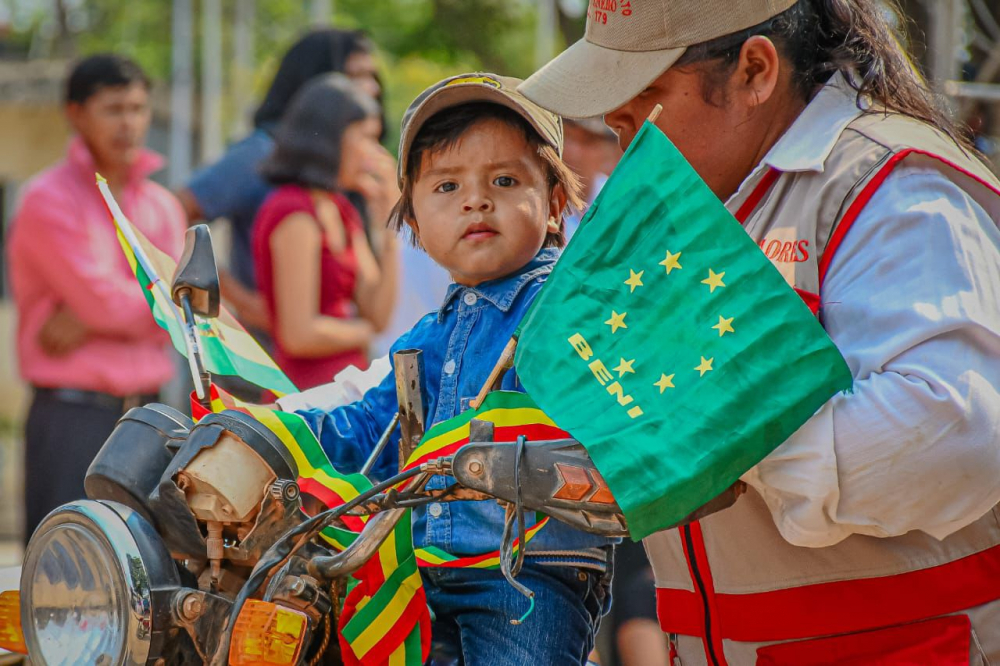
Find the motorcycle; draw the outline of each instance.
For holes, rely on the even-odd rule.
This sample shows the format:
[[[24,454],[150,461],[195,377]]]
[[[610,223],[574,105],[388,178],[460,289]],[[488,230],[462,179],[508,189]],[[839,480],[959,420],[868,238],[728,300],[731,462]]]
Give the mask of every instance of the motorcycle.
[[[239,410],[211,414],[196,422],[163,403],[135,407],[123,416],[86,473],[87,499],[68,503],[51,512],[33,534],[25,552],[19,590],[0,594],[0,646],[28,655],[34,664],[342,664],[337,640],[333,639],[348,577],[370,559],[410,508],[429,502],[495,500],[508,508],[500,567],[513,585],[524,549],[513,555],[514,537],[524,544],[523,512],[538,511],[593,534],[626,536],[626,520],[583,447],[576,440],[495,442],[491,423],[472,421],[470,442],[450,456],[433,459],[372,487],[333,509],[311,506],[297,484],[299,470],[294,457],[271,429]],[[211,318],[219,315],[218,275],[207,226],[190,228],[170,292],[188,325],[192,378],[204,395],[211,379],[200,363],[194,317]],[[418,351],[395,358],[400,398],[400,458],[404,461],[424,430]],[[318,537],[325,527],[340,525],[350,516],[367,516],[363,529],[348,547],[338,552]],[[436,474],[455,479],[446,490],[428,490],[426,484]],[[697,513],[712,512],[736,499],[726,495]],[[383,449],[392,429],[391,425],[370,461]]]

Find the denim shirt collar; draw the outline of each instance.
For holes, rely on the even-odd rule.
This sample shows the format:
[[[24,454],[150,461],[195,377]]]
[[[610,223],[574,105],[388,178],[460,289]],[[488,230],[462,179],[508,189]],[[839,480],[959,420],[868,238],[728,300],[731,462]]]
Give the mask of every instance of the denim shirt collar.
[[[442,322],[450,305],[456,296],[466,290],[470,291],[489,302],[503,312],[507,312],[525,286],[537,278],[551,272],[560,253],[558,248],[543,248],[539,253],[516,273],[505,277],[485,282],[473,287],[468,287],[454,283],[449,286],[446,296],[438,312],[438,321]]]

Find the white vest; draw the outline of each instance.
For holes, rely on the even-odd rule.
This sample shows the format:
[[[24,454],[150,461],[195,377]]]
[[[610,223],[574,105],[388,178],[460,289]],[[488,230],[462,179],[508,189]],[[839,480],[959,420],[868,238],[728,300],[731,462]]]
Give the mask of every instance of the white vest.
[[[818,664],[823,663],[867,663],[891,648],[912,649],[917,663],[942,663],[946,642],[964,641],[973,657],[987,655],[1000,664],[1000,600],[1000,558],[1000,511],[997,507],[974,523],[941,541],[918,531],[890,539],[855,535],[829,548],[795,547],[781,537],[762,498],[751,488],[735,505],[689,526],[652,535],[644,541],[655,574],[661,627],[670,635],[683,664],[716,663]],[[785,173],[765,171],[728,205],[750,235],[815,312],[827,268],[842,239],[876,189],[900,162],[932,165],[967,192],[1000,224],[1000,182],[977,160],[968,155],[951,140],[926,124],[898,115],[866,114],[853,121],[840,137],[821,172]]]

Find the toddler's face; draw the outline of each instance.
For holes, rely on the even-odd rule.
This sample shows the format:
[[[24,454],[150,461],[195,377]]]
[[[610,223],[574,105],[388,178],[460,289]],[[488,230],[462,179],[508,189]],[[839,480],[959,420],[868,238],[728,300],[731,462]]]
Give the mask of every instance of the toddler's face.
[[[544,162],[520,131],[500,121],[490,119],[474,124],[454,146],[447,150],[424,154],[413,190],[413,207],[416,219],[411,224],[423,247],[434,260],[448,270],[456,282],[469,287],[514,273],[532,259],[542,247],[547,231],[557,229],[564,198],[558,185],[550,191]]]

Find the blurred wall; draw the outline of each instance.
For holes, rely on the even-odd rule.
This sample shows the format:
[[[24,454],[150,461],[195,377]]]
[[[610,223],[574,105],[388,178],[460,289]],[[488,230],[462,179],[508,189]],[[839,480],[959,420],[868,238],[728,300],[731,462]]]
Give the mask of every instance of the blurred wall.
[[[63,153],[68,137],[68,133],[61,107],[53,105],[29,104],[0,100],[0,144],[3,148],[0,158],[0,180],[22,182],[58,159]]]
[[[9,221],[15,206],[18,186],[62,157],[70,134],[61,108],[62,82],[67,64],[61,61],[0,61],[0,185],[3,191],[3,203],[0,213],[5,238]],[[19,536],[20,532],[21,510],[22,458],[20,425],[27,402],[27,389],[18,376],[14,336],[16,318],[13,305],[6,292],[0,302],[0,376],[0,539]]]

